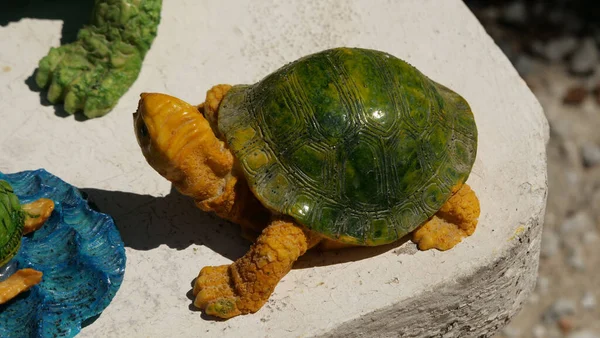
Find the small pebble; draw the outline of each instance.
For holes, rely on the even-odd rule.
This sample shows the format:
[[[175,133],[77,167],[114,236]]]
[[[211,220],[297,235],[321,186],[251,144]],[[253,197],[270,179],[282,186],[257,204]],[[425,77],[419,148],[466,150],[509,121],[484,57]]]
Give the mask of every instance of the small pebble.
[[[509,325],[509,326],[504,327],[502,330],[502,332],[505,336],[509,338],[513,338],[520,337],[520,330]]]
[[[539,303],[540,297],[537,293],[533,292],[528,298],[526,302],[529,304],[535,304]]]
[[[530,57],[524,54],[520,54],[522,55],[517,56],[514,65],[520,75],[524,77],[531,73],[535,68],[536,62]]]
[[[514,1],[503,8],[502,17],[505,22],[516,25],[521,25],[525,23],[527,19],[527,10],[524,3],[521,1]]]
[[[585,143],[582,147],[581,151],[582,155],[583,163],[585,167],[593,167],[600,164],[600,146],[594,143]]]
[[[563,102],[564,104],[573,105],[577,105],[581,104],[588,94],[588,91],[582,86],[575,86],[570,88],[569,88],[563,98]]]
[[[566,316],[559,318],[558,323],[558,325],[560,329],[563,334],[567,334],[572,331],[573,327],[574,329],[574,324],[572,319]]]
[[[599,240],[600,240],[600,236],[596,231],[592,231],[588,233],[587,233],[583,240],[584,245],[585,244],[589,244],[594,243]]]
[[[567,36],[555,39],[545,44],[541,51],[544,57],[550,61],[559,61],[563,59],[568,55],[574,51],[577,46],[578,42],[576,38],[572,36]]]
[[[560,240],[558,236],[554,231],[547,230],[542,233],[541,252],[541,256],[544,258],[549,258],[555,255],[558,251],[560,244]]]
[[[536,288],[542,295],[547,293],[548,291],[550,282],[548,278],[540,275],[537,280]]]
[[[547,337],[547,331],[545,327],[543,325],[539,324],[535,326],[532,331],[533,335],[534,338],[543,338]]]
[[[594,223],[592,218],[587,211],[579,211],[565,220],[560,227],[560,233],[563,235],[570,235],[576,233],[583,233],[588,231],[593,228]]]
[[[557,130],[560,129],[559,133],[560,133],[562,140],[560,143],[560,149],[564,156],[563,164],[562,162],[561,165],[567,168],[565,174],[570,181],[571,184],[576,184],[579,179],[577,170],[573,170],[578,167],[581,163],[581,148],[579,144],[574,140],[572,136],[572,132],[570,127],[566,125],[565,121],[555,121],[559,124],[556,127]],[[574,174],[573,178],[569,177]]]
[[[581,305],[582,305],[584,309],[591,310],[595,308],[596,306],[596,299],[593,293],[589,291],[587,291],[583,296],[581,301]]]
[[[581,248],[577,247],[576,247],[571,250],[570,251],[568,259],[568,264],[573,268],[580,271],[584,271],[586,266],[585,261],[585,259]]]
[[[571,60],[570,65],[570,69],[574,74],[583,75],[587,75],[593,73],[594,69],[598,62],[599,58],[599,53],[596,44],[595,40],[592,38],[587,38],[582,41],[579,47],[575,52]]]
[[[589,330],[584,330],[580,331],[577,331],[572,333],[567,336],[567,338],[600,338],[600,334],[598,333],[593,332]]]
[[[576,308],[575,302],[569,299],[563,298],[559,298],[547,309],[543,315],[544,322],[549,323],[553,323],[559,320],[561,317],[573,314]]]
[[[581,180],[581,175],[577,172],[573,170],[567,170],[565,173],[567,180],[570,184],[574,186],[578,184]]]

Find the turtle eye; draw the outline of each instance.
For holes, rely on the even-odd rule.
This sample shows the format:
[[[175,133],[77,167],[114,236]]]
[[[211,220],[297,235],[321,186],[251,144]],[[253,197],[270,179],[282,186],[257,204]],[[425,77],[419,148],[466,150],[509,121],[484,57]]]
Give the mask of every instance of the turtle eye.
[[[139,135],[143,138],[144,138],[148,137],[149,133],[146,125],[143,120],[142,120],[140,124],[139,123],[138,131]]]

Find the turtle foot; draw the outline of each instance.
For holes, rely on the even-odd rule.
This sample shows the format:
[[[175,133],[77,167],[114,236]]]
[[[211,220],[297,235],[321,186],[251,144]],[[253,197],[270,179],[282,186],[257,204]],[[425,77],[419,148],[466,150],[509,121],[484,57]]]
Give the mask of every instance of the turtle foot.
[[[434,248],[444,251],[452,248],[459,243],[466,237],[472,235],[476,228],[480,211],[480,207],[479,202],[475,194],[467,184],[464,184],[442,207],[434,216],[423,225],[413,232],[413,236],[412,240],[417,244],[420,250],[426,250]]]
[[[138,52],[132,47],[122,43],[104,46],[105,58],[97,58],[93,49],[88,47],[92,42],[77,41],[57,48],[52,48],[47,56],[40,61],[36,77],[36,83],[41,88],[48,87],[47,98],[51,103],[55,104],[64,102],[64,110],[71,115],[81,110],[87,118],[99,117],[108,113],[136,79],[140,71],[142,59]],[[102,41],[103,37],[90,37]]]
[[[206,314],[224,318],[230,318],[237,315],[257,312],[266,302],[281,279],[290,271],[293,264],[301,255],[305,253],[308,247],[317,243],[320,237],[313,238],[305,233],[299,226],[293,223],[279,220],[275,220],[261,233],[256,242],[244,256],[230,265],[203,268],[196,280],[193,292],[196,297],[194,305],[204,310]]]
[[[230,265],[223,265],[214,267],[208,266],[203,268],[200,272],[194,286],[193,293],[195,297],[194,305],[199,308],[205,311],[206,314],[226,319],[242,314],[238,307],[239,298],[236,294],[229,270]]]
[[[75,42],[56,48],[51,48],[50,53],[40,61],[35,80],[40,89],[48,87],[47,99],[54,104],[64,102],[64,110],[70,114],[80,111],[88,118],[99,117],[108,113],[133,83],[139,74],[143,59],[155,36],[160,16],[161,0],[118,0],[96,0],[91,24],[81,29]]]

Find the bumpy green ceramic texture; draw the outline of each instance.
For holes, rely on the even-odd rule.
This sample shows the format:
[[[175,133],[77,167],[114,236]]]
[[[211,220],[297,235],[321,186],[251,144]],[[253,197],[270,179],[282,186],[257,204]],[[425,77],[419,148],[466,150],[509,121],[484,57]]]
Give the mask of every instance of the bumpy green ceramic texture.
[[[85,116],[90,118],[104,116],[116,105],[119,99],[133,83],[139,74],[143,59],[150,47],[156,35],[159,22],[162,0],[95,0],[90,24],[85,26],[78,32],[77,41],[50,50],[47,56],[40,60],[36,76],[36,84],[42,88],[49,87],[47,97],[50,102],[55,103],[64,102],[65,111],[72,114],[82,109]]]
[[[252,190],[262,203],[275,212],[291,216],[299,223],[330,238],[349,243],[375,245],[391,242],[412,231],[435,213],[451,195],[452,188],[463,183],[468,177],[476,155],[477,132],[471,108],[461,96],[429,79],[411,65],[387,53],[371,50],[348,48],[337,48],[307,56],[285,66],[253,85],[235,85],[224,98],[219,111],[219,129],[239,161]]]
[[[20,203],[11,186],[5,180],[0,180],[0,266],[2,266],[15,256],[20,246],[23,232],[24,218],[24,213],[21,208]]]

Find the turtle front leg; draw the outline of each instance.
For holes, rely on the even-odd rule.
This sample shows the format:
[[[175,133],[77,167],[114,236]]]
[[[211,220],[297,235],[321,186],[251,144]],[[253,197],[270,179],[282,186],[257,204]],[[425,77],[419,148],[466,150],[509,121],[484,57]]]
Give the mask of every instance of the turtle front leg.
[[[218,125],[218,111],[220,104],[223,99],[225,95],[232,87],[231,85],[227,84],[218,84],[209,89],[206,94],[206,98],[204,103],[198,105],[198,108],[202,113],[211,126],[216,135],[219,136]]]
[[[40,60],[35,80],[40,89],[48,87],[47,99],[54,104],[64,102],[65,111],[72,114],[83,109],[84,115],[89,118],[102,116],[109,112],[137,78],[145,55],[154,40],[160,18],[161,0],[96,0],[90,24],[80,30],[75,42],[55,48],[51,48],[47,56]]]
[[[194,199],[198,207],[205,211],[214,212],[219,216],[258,232],[262,231],[270,218],[270,212],[255,198],[243,176],[235,167],[235,158],[225,143],[216,136],[206,115],[208,109],[217,108],[226,91],[222,90],[216,91],[211,89],[207,95],[207,101],[202,115],[197,107],[177,98],[168,95],[156,93],[142,93],[137,112],[134,115],[134,126],[138,142],[147,161],[158,173],[173,183],[179,192]],[[216,113],[212,113],[212,118],[216,119]],[[219,88],[224,88],[228,85],[220,85]]]
[[[310,248],[316,242],[298,226],[292,223],[283,221],[274,221],[264,230],[248,253],[230,265],[226,265],[214,267],[205,267],[200,271],[193,290],[195,297],[194,305],[204,310],[206,314],[224,318],[230,318],[242,314],[253,313],[259,310],[268,299],[278,283],[291,269],[294,262]]]
[[[478,198],[468,184],[464,184],[442,207],[432,218],[413,232],[412,241],[416,243],[420,250],[426,250],[434,248],[444,251],[452,248],[456,245],[461,242],[463,238],[470,236],[475,231],[480,213],[480,206]]]
[[[30,203],[22,205],[23,212],[25,210],[26,216],[23,230],[23,234],[27,234],[39,229],[47,220],[51,215],[51,214],[54,209],[54,203],[51,199],[42,198]]]

